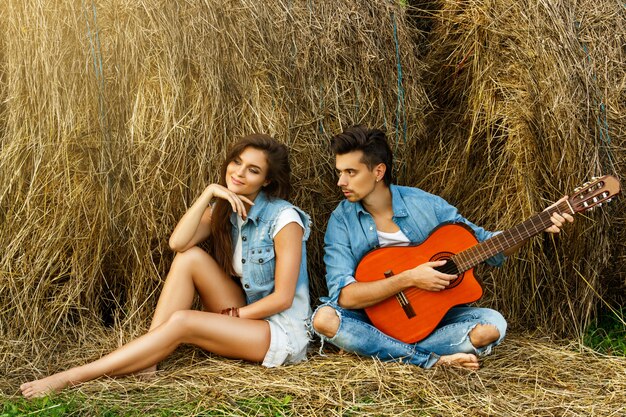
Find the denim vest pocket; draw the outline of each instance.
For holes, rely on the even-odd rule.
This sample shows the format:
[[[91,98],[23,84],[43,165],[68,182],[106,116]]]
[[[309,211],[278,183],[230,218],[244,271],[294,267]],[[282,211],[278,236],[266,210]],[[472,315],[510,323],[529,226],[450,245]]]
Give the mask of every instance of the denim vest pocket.
[[[275,252],[273,243],[261,246],[257,246],[250,249],[249,258],[251,265],[250,271],[254,282],[258,285],[265,285],[274,281],[275,259]]]

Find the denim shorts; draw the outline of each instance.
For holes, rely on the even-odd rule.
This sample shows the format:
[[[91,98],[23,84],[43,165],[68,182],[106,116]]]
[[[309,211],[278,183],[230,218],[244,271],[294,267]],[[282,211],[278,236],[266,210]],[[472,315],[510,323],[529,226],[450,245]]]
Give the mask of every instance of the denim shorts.
[[[271,336],[270,341],[270,346],[263,360],[262,365],[270,368],[282,365],[293,364],[306,360],[307,349],[309,340],[304,324],[302,325],[303,331],[296,334],[290,334],[286,330],[283,321],[286,319],[277,314],[265,319],[269,323]]]

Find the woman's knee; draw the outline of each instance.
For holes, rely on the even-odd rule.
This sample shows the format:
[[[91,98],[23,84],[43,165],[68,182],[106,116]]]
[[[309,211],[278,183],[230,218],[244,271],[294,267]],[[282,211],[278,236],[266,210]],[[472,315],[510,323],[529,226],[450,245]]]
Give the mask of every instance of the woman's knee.
[[[329,306],[323,306],[318,309],[315,313],[313,317],[312,323],[313,327],[316,332],[329,338],[331,338],[335,336],[338,330],[340,324],[340,320],[336,310]]]
[[[183,252],[178,252],[175,256],[172,264],[171,269],[182,269],[189,270],[193,269],[195,265],[201,264],[205,264],[210,255],[202,249],[197,246],[194,246]]]
[[[195,312],[192,310],[177,310],[171,314],[169,318],[165,321],[164,326],[169,329],[176,332],[182,334],[180,335],[188,334],[190,330],[193,316]]]

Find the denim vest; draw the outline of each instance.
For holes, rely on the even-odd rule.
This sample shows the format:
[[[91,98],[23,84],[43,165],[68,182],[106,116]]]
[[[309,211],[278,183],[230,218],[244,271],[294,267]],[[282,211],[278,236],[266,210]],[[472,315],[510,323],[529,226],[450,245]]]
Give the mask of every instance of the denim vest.
[[[326,279],[329,295],[321,300],[325,302],[330,301],[337,302],[341,289],[355,281],[354,274],[358,263],[365,254],[379,245],[375,222],[372,216],[365,210],[360,202],[353,203],[344,199],[333,212],[329,220],[325,236],[325,248],[324,260],[326,268]],[[461,222],[471,227],[478,241],[483,241],[496,234],[475,225],[460,215],[457,209],[442,198],[417,188],[393,185],[389,186],[392,196],[393,221],[412,243],[422,243],[436,227],[447,222]],[[499,266],[504,260],[504,254],[499,254],[485,261],[490,265]]]
[[[277,314],[280,318],[285,331],[298,333],[305,332],[304,322],[311,314],[307,268],[306,241],[310,234],[310,217],[303,211],[285,200],[277,199],[269,199],[264,192],[260,192],[255,198],[253,206],[249,209],[247,218],[241,226],[242,252],[242,271],[241,283],[246,295],[248,305],[267,296],[274,291],[275,251],[272,235],[279,213],[285,209],[292,208],[299,214],[304,228],[304,235],[301,243],[302,251],[302,256],[294,300],[290,308]],[[232,225],[231,232],[233,246],[238,238],[237,213],[232,213],[230,219]]]

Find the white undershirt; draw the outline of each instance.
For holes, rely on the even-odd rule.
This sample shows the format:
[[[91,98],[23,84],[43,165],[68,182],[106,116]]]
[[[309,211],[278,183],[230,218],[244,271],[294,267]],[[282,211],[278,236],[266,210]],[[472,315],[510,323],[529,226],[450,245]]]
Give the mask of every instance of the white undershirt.
[[[276,224],[272,235],[272,239],[288,224],[294,222],[300,225],[304,231],[304,227],[300,216],[296,210],[292,208],[288,208],[281,212],[276,220]],[[241,227],[243,223],[243,219],[239,216],[237,216],[237,226],[239,230],[238,237],[235,246],[233,257],[233,265],[234,271],[240,278],[243,274],[242,253],[242,244]]]
[[[392,233],[383,232],[377,229],[378,240],[381,247],[390,246],[409,246],[410,242],[406,235],[400,229],[396,232]]]

